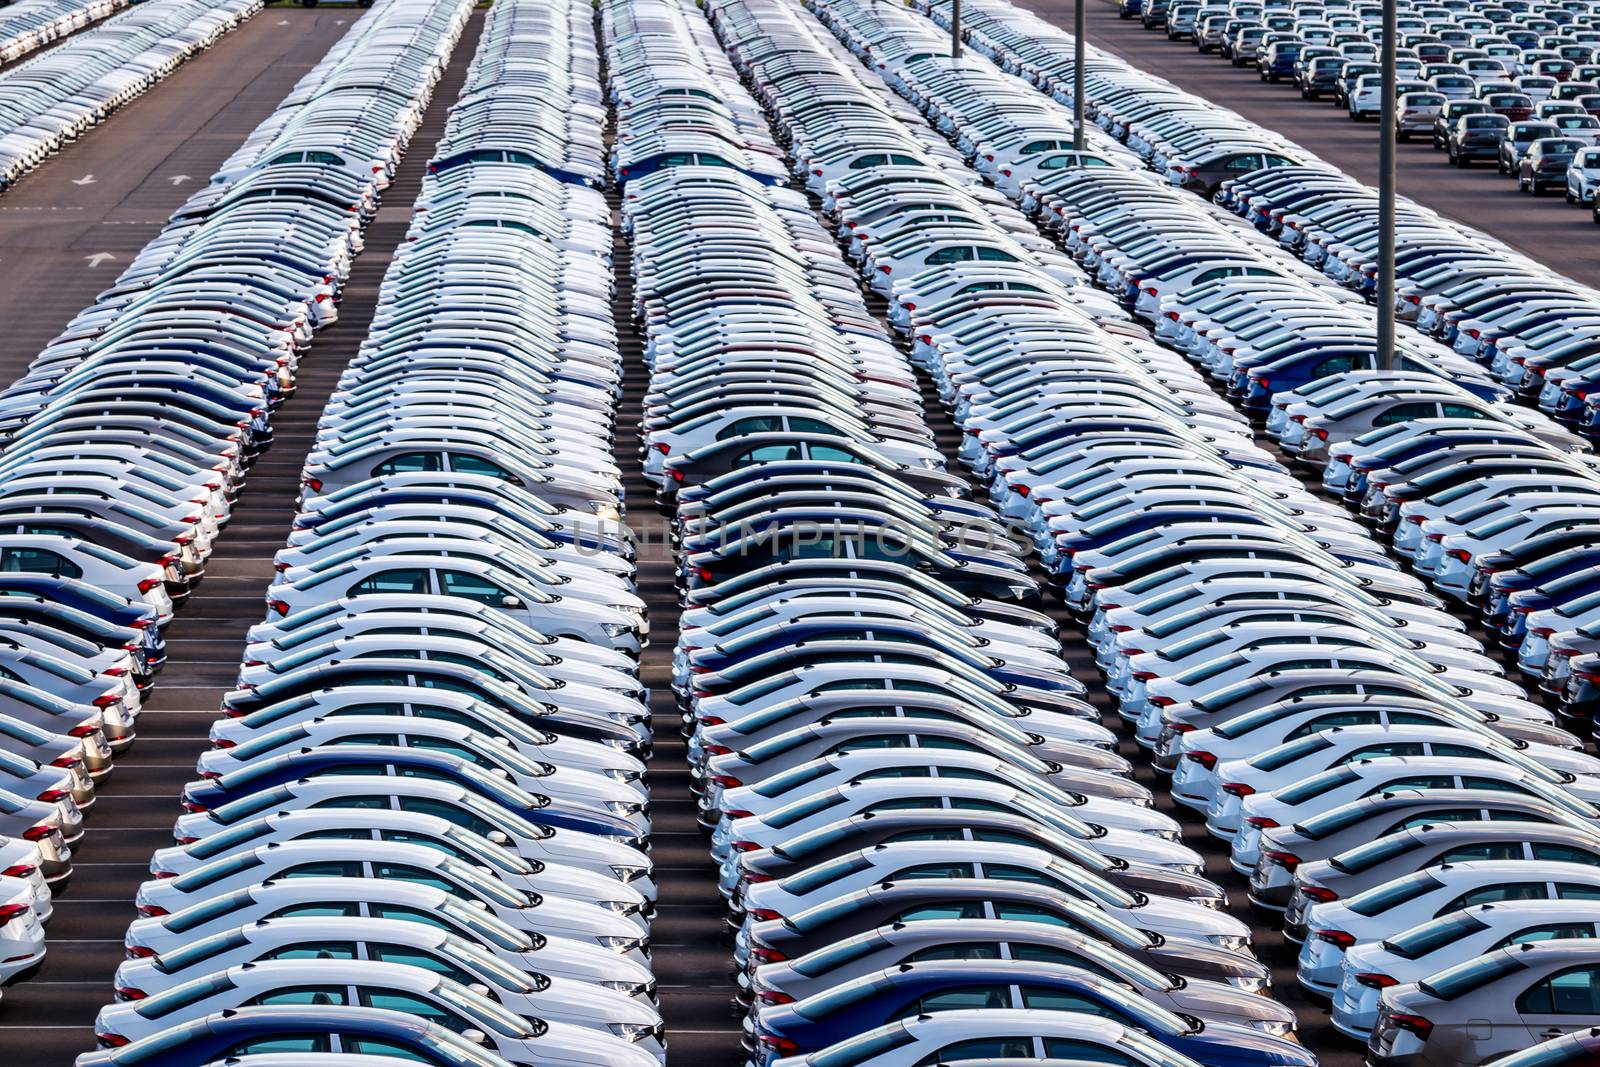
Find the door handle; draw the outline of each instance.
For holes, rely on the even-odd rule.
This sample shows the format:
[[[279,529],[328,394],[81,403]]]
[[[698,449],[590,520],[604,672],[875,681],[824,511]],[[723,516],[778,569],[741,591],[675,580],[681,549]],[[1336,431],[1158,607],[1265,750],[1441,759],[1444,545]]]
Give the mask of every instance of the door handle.
[[[1552,1027],[1547,1029],[1540,1034],[1541,1038],[1546,1039],[1551,1039],[1560,1037],[1564,1035],[1565,1031],[1559,1028]]]

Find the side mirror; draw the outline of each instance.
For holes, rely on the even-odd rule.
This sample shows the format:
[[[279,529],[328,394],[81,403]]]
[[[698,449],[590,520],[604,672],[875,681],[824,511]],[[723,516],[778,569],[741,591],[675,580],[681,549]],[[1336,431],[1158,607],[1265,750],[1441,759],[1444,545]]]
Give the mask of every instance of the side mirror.
[[[509,845],[512,841],[511,837],[501,830],[495,829],[490,831],[485,836],[491,843],[502,846]]]
[[[461,1031],[461,1036],[468,1041],[481,1045],[486,1045],[488,1042],[488,1036],[484,1031],[474,1028],[471,1028]]]
[[[478,995],[486,997],[490,995],[491,991],[489,986],[483,983],[472,983],[467,988]]]
[[[501,598],[500,603],[502,607],[510,609],[518,609],[523,607],[524,603],[519,597],[512,595],[506,595]]]

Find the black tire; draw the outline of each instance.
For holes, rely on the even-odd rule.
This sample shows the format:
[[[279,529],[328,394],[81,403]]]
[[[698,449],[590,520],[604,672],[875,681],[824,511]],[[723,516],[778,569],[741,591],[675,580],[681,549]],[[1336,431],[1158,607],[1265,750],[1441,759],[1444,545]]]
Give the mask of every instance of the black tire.
[[[1470,158],[1464,155],[1458,155],[1456,161],[1458,167],[1462,169],[1466,169],[1470,166],[1471,162]]]
[[[1569,187],[1564,192],[1565,201],[1569,204],[1574,204],[1578,202],[1573,196]]]

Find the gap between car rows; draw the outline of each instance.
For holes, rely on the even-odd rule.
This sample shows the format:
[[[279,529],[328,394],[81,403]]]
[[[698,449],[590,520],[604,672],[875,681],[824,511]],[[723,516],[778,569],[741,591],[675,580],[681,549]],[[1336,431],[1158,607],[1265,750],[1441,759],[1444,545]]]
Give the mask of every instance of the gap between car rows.
[[[654,503],[654,488],[644,477],[641,460],[643,407],[649,376],[644,359],[644,340],[633,317],[632,245],[621,233],[620,195],[614,185],[606,193],[611,215],[615,285],[612,308],[625,375],[613,451],[623,475],[627,523],[638,543],[635,577],[638,595],[646,602],[651,634],[639,658],[640,675],[650,694],[654,750],[650,763],[652,856],[658,888],[657,913],[651,928],[652,959],[671,1060],[708,1067],[742,1063],[739,1025],[732,1009],[734,989],[729,972],[728,943],[723,904],[716,887],[716,869],[696,819],[696,802],[690,791],[687,750],[671,685],[672,658],[679,632],[680,608],[669,536],[670,520]],[[616,132],[614,107],[605,133],[608,153]]]
[[[1235,68],[1214,54],[1200,54],[1191,42],[1170,42],[1160,33],[1143,30],[1137,20],[1121,20],[1113,0],[1084,0],[1089,41],[1124,60],[1296,142],[1360,182],[1377,185],[1377,124],[1351,122],[1343,111],[1326,102],[1304,102],[1290,85],[1263,86],[1252,68]],[[1455,169],[1425,141],[1395,146],[1399,193],[1453,220],[1481,229],[1551,268],[1589,286],[1600,285],[1600,251],[1587,217],[1555,196],[1542,199],[1519,193],[1514,182],[1495,178],[1487,167]],[[1076,0],[1037,0],[1028,6],[1041,18],[1071,33]]]
[[[149,874],[149,858],[157,848],[170,845],[180,789],[192,776],[223,695],[235,682],[246,630],[263,616],[263,595],[274,574],[272,560],[295,516],[304,460],[315,438],[318,420],[344,369],[368,334],[384,272],[408,228],[408,215],[379,214],[365,231],[366,250],[355,262],[343,291],[339,320],[317,336],[299,366],[294,395],[273,414],[274,444],[253,466],[200,586],[167,629],[169,660],[140,717],[138,742],[101,789],[76,854],[83,869],[56,901],[44,967],[34,979],[7,990],[0,1002],[0,1043],[32,1050],[26,1067],[69,1067],[78,1054],[94,1047],[94,1015],[108,1000],[113,972],[124,955],[123,934],[134,913],[133,894]],[[483,26],[483,12],[474,12],[386,194],[388,203],[409,205],[418,197],[428,162],[461,89]],[[271,103],[245,117],[228,116],[228,146],[220,149],[218,163],[289,88],[275,83]],[[302,73],[322,56],[317,51],[294,74]],[[323,22],[322,16],[306,13],[297,20]],[[335,28],[340,34],[351,19],[348,13]]]

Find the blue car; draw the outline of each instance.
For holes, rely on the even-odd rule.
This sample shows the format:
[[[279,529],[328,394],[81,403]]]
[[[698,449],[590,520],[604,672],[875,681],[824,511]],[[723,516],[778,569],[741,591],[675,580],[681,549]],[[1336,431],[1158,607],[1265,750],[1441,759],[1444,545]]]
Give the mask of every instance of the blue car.
[[[402,1012],[350,1006],[324,1007],[276,1007],[254,1006],[216,1013],[138,1041],[80,1055],[76,1067],[198,1067],[253,1052],[372,1053],[396,1057],[397,1064],[406,1061],[456,1067],[511,1067],[503,1057],[442,1027]]]
[[[770,1067],[780,1054],[804,1055],[887,1023],[943,1010],[1016,1009],[1075,1012],[1104,1017],[1144,1032],[1171,1051],[1190,1058],[1205,1067],[1316,1067],[1317,1058],[1295,1041],[1236,1024],[1209,1022],[1166,1010],[1123,985],[1075,967],[1027,961],[951,960],[902,964],[849,981],[794,1003],[763,1008],[754,1022],[756,1067]]]
[[[141,649],[150,670],[158,669],[165,661],[165,638],[157,622],[158,614],[154,608],[142,602],[136,603],[81,580],[24,572],[7,572],[1,584],[5,594],[37,596],[53,604],[92,616],[111,626],[130,628],[140,632]]]
[[[1388,469],[1447,447],[1466,444],[1504,444],[1527,441],[1526,436],[1486,427],[1451,427],[1380,445],[1369,452],[1357,453],[1351,457],[1351,474],[1341,497],[1346,504],[1357,504],[1365,495],[1370,471]]]
[[[1523,615],[1574,599],[1592,590],[1600,580],[1600,547],[1585,546],[1551,554],[1519,569],[1490,575],[1483,608],[1486,625],[1508,634],[1513,621],[1508,617],[1514,611]]]

